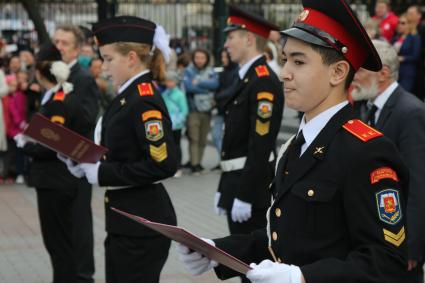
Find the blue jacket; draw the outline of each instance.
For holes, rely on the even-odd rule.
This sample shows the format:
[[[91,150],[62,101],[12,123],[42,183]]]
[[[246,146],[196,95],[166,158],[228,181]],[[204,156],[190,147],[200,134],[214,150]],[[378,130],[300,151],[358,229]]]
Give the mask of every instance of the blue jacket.
[[[420,58],[421,46],[421,39],[418,34],[414,35],[409,34],[405,39],[402,44],[398,55],[404,58],[400,64],[399,73],[399,82],[406,90],[411,91],[413,90],[413,84],[415,79],[417,67],[417,63]]]
[[[186,97],[186,95],[177,87],[170,89],[166,89],[161,95],[164,100],[172,122],[172,130],[179,130],[183,128],[185,124],[186,119],[188,112],[188,107]]]

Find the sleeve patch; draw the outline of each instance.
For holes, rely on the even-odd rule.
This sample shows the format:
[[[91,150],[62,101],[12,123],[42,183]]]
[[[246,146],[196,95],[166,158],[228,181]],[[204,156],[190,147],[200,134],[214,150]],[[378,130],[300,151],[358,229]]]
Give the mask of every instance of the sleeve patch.
[[[158,146],[150,145],[149,148],[150,154],[153,160],[154,160],[157,162],[161,162],[167,158],[167,149],[166,144],[165,142]]]
[[[163,136],[164,134],[162,125],[162,121],[158,120],[152,120],[145,123],[145,130],[146,138],[151,141],[156,141],[160,140]]]
[[[383,229],[384,237],[385,240],[390,243],[398,247],[404,242],[406,235],[404,225],[397,234],[394,233],[386,229]]]
[[[142,121],[144,122],[150,119],[155,118],[159,120],[162,120],[162,113],[160,111],[156,110],[151,110],[142,113]]]
[[[371,184],[374,184],[379,182],[380,180],[385,179],[391,179],[397,182],[399,181],[398,177],[395,171],[392,169],[388,167],[382,167],[375,170],[370,174]]]
[[[360,120],[356,119],[354,120],[349,120],[345,125],[344,123],[343,128],[361,140],[365,142],[378,137],[383,136],[383,134],[375,129],[364,123]]]
[[[270,75],[266,65],[259,65],[261,66],[257,66],[255,69],[257,76],[260,77],[268,76]]]
[[[263,136],[269,133],[270,123],[270,121],[264,122],[264,123],[257,119],[256,122],[256,129],[255,129],[258,135]]]
[[[60,91],[56,93],[55,94],[53,98],[54,101],[63,101],[65,98],[65,93],[62,91]]]
[[[269,101],[273,102],[274,98],[273,94],[269,92],[260,92],[258,93],[257,94],[257,100],[269,100]]]
[[[398,223],[402,218],[402,213],[400,204],[399,191],[392,189],[386,189],[376,193],[376,198],[378,213],[380,220],[387,224],[394,225]]]
[[[258,103],[258,110],[257,112],[258,116],[264,119],[270,118],[272,116],[272,112],[273,104],[270,102],[266,101],[262,101]]]
[[[55,115],[51,117],[50,120],[55,123],[58,123],[63,125],[65,122],[65,118],[61,116],[60,116]]]
[[[139,93],[139,95],[142,96],[152,96],[154,93],[151,83],[141,83],[137,86]]]

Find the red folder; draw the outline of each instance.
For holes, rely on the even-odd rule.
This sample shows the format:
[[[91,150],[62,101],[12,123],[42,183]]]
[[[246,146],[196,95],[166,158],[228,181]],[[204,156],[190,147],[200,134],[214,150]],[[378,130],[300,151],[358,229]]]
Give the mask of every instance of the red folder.
[[[51,121],[42,115],[37,113],[32,118],[28,126],[24,131],[23,134],[30,137],[49,149],[62,154],[79,163],[95,163],[99,161],[103,155],[107,152],[107,148],[97,145],[92,141],[69,129],[57,123]]]
[[[110,208],[118,213],[154,230],[173,240],[186,246],[221,264],[226,266],[240,273],[245,274],[252,268],[245,263],[222,250],[206,242],[200,238],[186,230],[180,227],[150,221],[146,219],[120,210],[113,207]]]

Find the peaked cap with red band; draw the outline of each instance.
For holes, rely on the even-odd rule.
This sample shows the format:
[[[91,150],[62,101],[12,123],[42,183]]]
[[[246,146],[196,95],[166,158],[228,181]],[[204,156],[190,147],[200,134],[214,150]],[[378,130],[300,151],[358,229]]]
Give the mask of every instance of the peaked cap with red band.
[[[152,45],[156,27],[156,24],[150,21],[138,17],[130,16],[120,16],[104,20],[93,25],[92,30],[96,44],[100,46],[117,42],[128,42],[143,43]]]
[[[280,30],[277,26],[261,17],[251,14],[233,5],[229,5],[229,16],[227,20],[227,26],[224,30],[226,33],[231,31],[240,29],[249,31],[259,35],[267,39],[271,30]]]
[[[382,68],[382,64],[378,54],[364,28],[348,4],[343,0],[328,0],[324,1],[312,0],[302,0],[302,4],[304,8],[291,28],[281,31],[283,35],[295,38],[312,44],[335,49],[347,60],[356,71],[361,67],[373,71],[378,71]]]

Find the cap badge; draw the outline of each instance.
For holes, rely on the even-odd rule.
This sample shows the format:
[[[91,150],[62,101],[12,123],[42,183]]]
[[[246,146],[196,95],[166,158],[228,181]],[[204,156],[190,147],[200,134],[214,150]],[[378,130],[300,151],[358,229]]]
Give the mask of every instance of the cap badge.
[[[302,22],[305,21],[309,14],[309,10],[303,10],[299,15],[297,19],[298,22]]]

